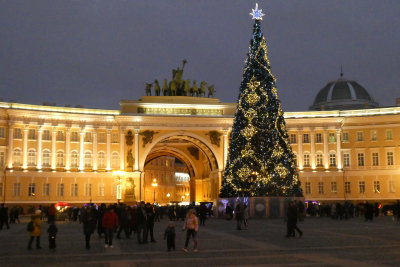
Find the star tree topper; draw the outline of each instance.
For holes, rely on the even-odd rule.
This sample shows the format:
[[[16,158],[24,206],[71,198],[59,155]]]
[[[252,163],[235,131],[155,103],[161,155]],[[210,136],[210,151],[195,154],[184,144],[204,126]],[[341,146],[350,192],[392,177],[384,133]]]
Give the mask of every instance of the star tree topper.
[[[262,9],[258,9],[258,3],[256,3],[256,5],[255,9],[252,9],[252,13],[248,13],[253,16],[252,19],[257,20],[262,20],[262,16],[266,15],[262,13]]]

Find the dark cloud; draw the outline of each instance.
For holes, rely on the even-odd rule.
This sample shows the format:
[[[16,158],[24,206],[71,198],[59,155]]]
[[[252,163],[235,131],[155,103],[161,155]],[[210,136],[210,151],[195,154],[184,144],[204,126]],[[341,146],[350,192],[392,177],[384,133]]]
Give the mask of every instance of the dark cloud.
[[[152,0],[121,0],[19,1],[0,0],[0,98],[26,103],[40,104],[44,101],[56,102],[60,106],[67,104],[98,108],[118,109],[120,99],[139,99],[144,93],[144,84],[155,79],[171,78],[171,70],[180,65],[182,59],[188,59],[184,78],[215,84],[218,98],[225,102],[235,102],[240,84],[243,65],[252,31],[252,21],[249,13],[254,6],[255,1],[223,0],[170,0],[166,1]],[[285,110],[305,110],[311,105],[316,94],[328,81],[338,78],[341,64],[344,68],[345,77],[358,80],[382,106],[393,105],[396,97],[400,97],[400,55],[399,51],[400,35],[400,1],[374,1],[366,0],[350,1],[344,0],[328,1],[271,0],[258,2],[265,14],[262,27],[267,40],[272,71],[278,80],[278,92]]]

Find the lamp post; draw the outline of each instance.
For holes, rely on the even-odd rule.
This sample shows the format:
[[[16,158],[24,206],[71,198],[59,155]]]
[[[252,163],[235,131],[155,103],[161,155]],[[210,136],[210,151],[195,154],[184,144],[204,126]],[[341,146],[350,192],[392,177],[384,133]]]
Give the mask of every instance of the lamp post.
[[[166,198],[167,196],[167,201],[169,204],[170,193],[167,193]]]
[[[154,189],[154,199],[153,203],[155,203],[155,200],[156,188],[158,185],[157,180],[155,177],[153,180],[153,183],[151,184]]]
[[[121,180],[121,176],[122,176],[126,173],[123,171],[118,170],[120,171],[114,171],[111,173],[115,176],[116,176],[117,185],[117,189],[116,196],[118,204],[119,204],[121,199],[122,199],[122,195]]]

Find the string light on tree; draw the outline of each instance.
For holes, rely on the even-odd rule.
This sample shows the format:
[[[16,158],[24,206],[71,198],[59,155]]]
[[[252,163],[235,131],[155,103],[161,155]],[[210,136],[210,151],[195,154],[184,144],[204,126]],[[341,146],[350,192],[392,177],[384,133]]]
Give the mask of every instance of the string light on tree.
[[[270,65],[267,55],[267,48],[265,39],[261,31],[262,10],[255,7],[250,14],[254,20],[253,36],[250,42],[249,52],[246,60],[238,99],[238,103],[230,139],[229,152],[220,194],[221,197],[251,196],[297,196],[301,195],[300,183],[296,169],[296,165],[293,152],[289,143],[281,104],[278,97],[275,78],[272,74]]]

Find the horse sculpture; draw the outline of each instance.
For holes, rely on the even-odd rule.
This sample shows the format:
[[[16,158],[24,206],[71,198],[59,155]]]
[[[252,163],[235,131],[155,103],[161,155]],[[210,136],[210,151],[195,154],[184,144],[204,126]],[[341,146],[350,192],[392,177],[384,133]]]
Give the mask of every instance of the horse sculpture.
[[[164,79],[162,89],[164,97],[165,96],[169,95],[168,94],[168,90],[167,79]]]
[[[151,91],[152,83],[146,83],[146,87],[145,92],[146,90],[146,96],[151,96]]]
[[[200,85],[199,93],[198,96],[203,96],[204,98],[206,90],[207,86],[207,83],[204,81],[202,81]]]
[[[196,79],[195,81],[194,79],[193,84],[191,92],[192,90],[192,96],[197,96],[198,94],[198,88],[196,83]]]
[[[160,87],[157,79],[156,81],[155,79],[154,84],[155,84],[154,87],[154,91],[156,96],[160,96]]]
[[[213,99],[215,91],[214,86],[215,85],[212,85],[208,87],[208,97],[210,97],[210,95]]]
[[[177,92],[177,86],[175,80],[172,80],[169,85],[170,95],[175,96]]]
[[[184,95],[189,96],[190,94],[190,89],[191,91],[190,84],[190,80],[186,80],[184,84],[184,90],[183,88],[184,92]]]

